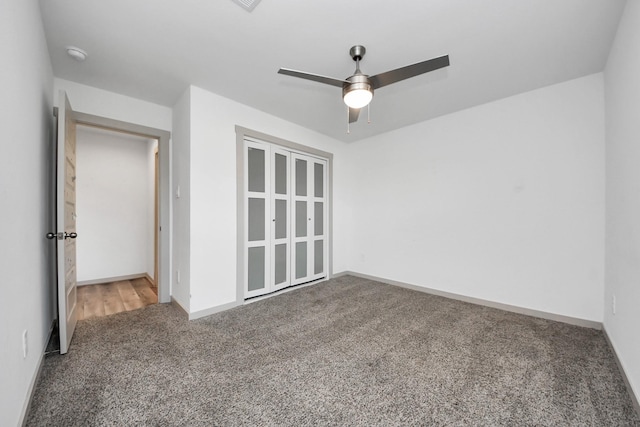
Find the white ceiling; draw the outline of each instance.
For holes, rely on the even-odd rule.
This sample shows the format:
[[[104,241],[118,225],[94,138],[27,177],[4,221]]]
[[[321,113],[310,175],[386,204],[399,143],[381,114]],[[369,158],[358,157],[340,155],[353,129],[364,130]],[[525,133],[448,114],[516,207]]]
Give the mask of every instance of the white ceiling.
[[[54,76],[172,107],[189,83],[343,141],[353,141],[522,92],[602,71],[626,0],[323,0],[319,1],[283,0],[262,0],[250,14],[231,0],[40,0]],[[352,75],[355,66],[347,51],[354,44],[363,44],[368,50],[361,64],[362,72],[372,75],[448,53],[452,66],[377,90],[371,105],[371,124],[367,124],[366,110],[346,134],[346,108],[342,101],[340,88],[277,74],[280,66],[340,78]],[[90,53],[86,62],[78,63],[65,54],[66,45],[75,45]]]

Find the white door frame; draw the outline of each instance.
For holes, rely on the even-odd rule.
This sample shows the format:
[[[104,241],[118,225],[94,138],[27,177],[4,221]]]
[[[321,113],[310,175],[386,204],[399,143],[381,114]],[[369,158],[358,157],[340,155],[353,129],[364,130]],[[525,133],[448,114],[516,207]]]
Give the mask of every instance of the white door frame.
[[[158,234],[159,239],[157,247],[159,264],[158,269],[159,277],[155,279],[158,290],[158,303],[171,303],[171,224],[170,220],[171,206],[170,165],[170,151],[171,132],[136,124],[78,112],[74,112],[74,117],[77,124],[99,127],[104,129],[135,134],[158,140],[158,153],[160,166],[159,173],[159,224],[160,230]]]
[[[326,280],[330,279],[333,275],[333,154],[331,153],[286,140],[236,125],[236,171],[237,217],[236,222],[237,228],[236,261],[236,304],[242,304],[245,300],[246,261],[245,256],[246,237],[245,232],[245,188],[246,184],[245,157],[245,136],[251,138],[274,144],[284,148],[322,158],[327,161],[326,181],[327,201],[327,229],[325,232],[326,240],[328,244],[326,264]]]

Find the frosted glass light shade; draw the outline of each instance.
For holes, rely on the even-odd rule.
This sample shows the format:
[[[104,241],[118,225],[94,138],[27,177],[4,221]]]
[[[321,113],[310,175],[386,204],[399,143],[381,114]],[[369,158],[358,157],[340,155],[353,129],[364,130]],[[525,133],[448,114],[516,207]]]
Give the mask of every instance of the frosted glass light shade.
[[[369,104],[372,99],[373,95],[371,91],[364,89],[356,89],[344,94],[343,100],[348,107],[356,109],[359,109]]]

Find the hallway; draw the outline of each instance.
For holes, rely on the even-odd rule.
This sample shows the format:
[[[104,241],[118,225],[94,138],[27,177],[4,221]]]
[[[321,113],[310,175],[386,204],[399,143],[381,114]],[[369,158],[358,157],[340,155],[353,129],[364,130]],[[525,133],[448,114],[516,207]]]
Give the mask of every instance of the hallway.
[[[81,286],[78,287],[78,320],[107,316],[116,313],[138,309],[158,302],[157,289],[147,278],[140,278],[100,284]]]

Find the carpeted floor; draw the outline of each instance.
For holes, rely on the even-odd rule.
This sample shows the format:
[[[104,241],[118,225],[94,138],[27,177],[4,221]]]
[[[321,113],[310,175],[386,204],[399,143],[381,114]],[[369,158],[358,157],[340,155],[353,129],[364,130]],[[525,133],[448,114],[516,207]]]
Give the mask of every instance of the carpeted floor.
[[[69,355],[47,356],[26,423],[31,426],[122,426],[139,425],[162,426],[289,426],[320,425],[379,426],[411,425],[476,426],[589,426],[640,426],[639,420],[602,332],[477,306],[353,277],[346,276],[190,322],[172,305],[156,305],[107,317],[79,322]]]

